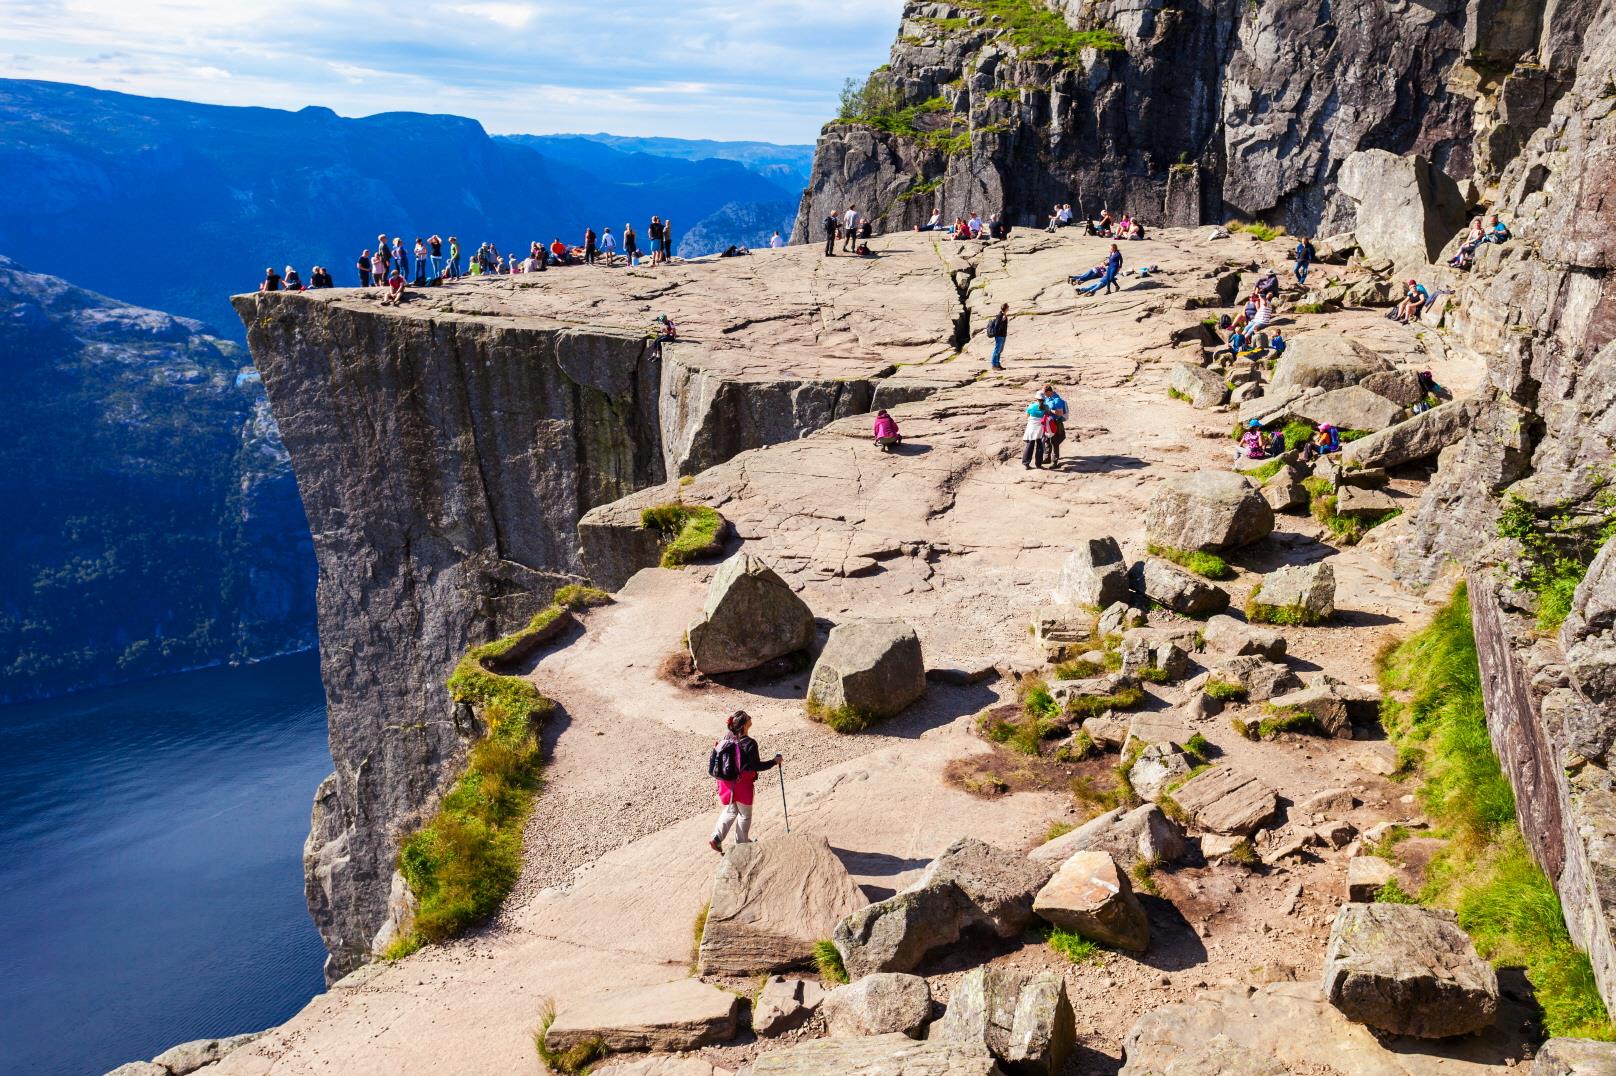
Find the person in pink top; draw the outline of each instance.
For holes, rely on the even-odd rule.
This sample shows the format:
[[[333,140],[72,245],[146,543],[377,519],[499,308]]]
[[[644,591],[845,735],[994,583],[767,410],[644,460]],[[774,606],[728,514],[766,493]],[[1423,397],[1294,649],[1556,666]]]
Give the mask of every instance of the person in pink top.
[[[709,762],[709,773],[716,779],[718,799],[723,807],[708,845],[716,852],[723,852],[722,841],[734,825],[737,844],[750,843],[749,832],[757,773],[777,767],[784,759],[778,752],[771,760],[760,761],[758,744],[749,735],[752,719],[746,712],[738,710],[728,718],[726,735],[714,745]]]
[[[901,443],[901,436],[897,424],[887,411],[882,408],[877,414],[873,427],[873,436],[875,444],[885,451],[890,451],[892,446]]]

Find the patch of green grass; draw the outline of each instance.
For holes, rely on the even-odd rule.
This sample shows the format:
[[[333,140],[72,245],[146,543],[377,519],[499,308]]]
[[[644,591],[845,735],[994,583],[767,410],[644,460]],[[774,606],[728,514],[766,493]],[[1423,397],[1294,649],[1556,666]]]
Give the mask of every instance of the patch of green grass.
[[[1255,741],[1261,738],[1258,722],[1249,722],[1237,717],[1231,717],[1230,722],[1231,729],[1238,735],[1246,739]]]
[[[1159,895],[1159,887],[1154,878],[1154,871],[1158,864],[1154,861],[1142,859],[1135,863],[1130,872],[1135,888],[1150,895]]]
[[[586,1076],[592,1065],[606,1056],[607,1052],[601,1039],[586,1040],[565,1051],[552,1051],[546,1044],[546,1034],[556,1018],[556,1010],[553,1000],[547,1000],[542,1010],[540,1027],[534,1036],[536,1050],[541,1060],[549,1071],[570,1076]]]
[[[843,958],[833,941],[826,939],[815,942],[813,949],[813,960],[818,973],[824,981],[835,984],[845,984],[849,982],[849,977],[844,965]]]
[[[1231,578],[1235,574],[1225,559],[1216,554],[1191,550],[1183,550],[1151,543],[1146,547],[1149,553],[1176,564],[1193,573],[1212,580],[1221,580]]]
[[[1061,663],[1054,667],[1055,678],[1060,680],[1085,679],[1095,677],[1105,670],[1102,664],[1087,660],[1078,659]]]
[[[1089,733],[1080,729],[1072,738],[1070,744],[1064,745],[1056,752],[1057,761],[1068,762],[1078,762],[1090,757],[1098,752],[1098,748]]]
[[[1275,458],[1261,464],[1257,467],[1239,472],[1260,484],[1275,476],[1284,465],[1284,461],[1279,458]]]
[[[1169,386],[1167,390],[1167,395],[1173,399],[1188,403],[1193,403],[1192,398],[1188,395],[1173,387]]]
[[[1300,603],[1281,605],[1265,603],[1260,600],[1261,588],[1260,583],[1250,594],[1243,608],[1249,623],[1265,623],[1286,626],[1309,626],[1323,623],[1327,618],[1319,616]]]
[[[644,509],[641,515],[642,528],[658,531],[664,543],[660,563],[663,568],[677,568],[697,558],[714,555],[721,551],[720,535],[724,522],[722,516],[709,507],[674,501]]]
[[[1136,675],[1141,681],[1154,684],[1162,684],[1170,681],[1170,676],[1167,670],[1155,665],[1147,665],[1137,670]]]
[[[1300,314],[1321,314],[1327,312],[1326,304],[1318,302],[1311,303],[1298,303],[1292,309],[1293,313]]]
[[[1265,716],[1257,723],[1258,739],[1269,739],[1286,732],[1320,732],[1315,716],[1309,711],[1295,707],[1277,708],[1265,703]]]
[[[1226,223],[1225,227],[1232,233],[1244,232],[1261,241],[1269,241],[1285,234],[1287,230],[1282,226],[1274,226],[1261,222],[1246,222],[1234,220]]]
[[[1074,717],[1085,718],[1098,715],[1110,710],[1130,710],[1140,705],[1144,699],[1144,692],[1136,687],[1124,687],[1106,695],[1084,696],[1074,696],[1067,703],[1066,712]]]
[[[1466,588],[1462,583],[1425,629],[1380,656],[1382,688],[1409,694],[1408,703],[1383,702],[1382,721],[1399,748],[1412,742],[1422,750],[1419,797],[1431,817],[1451,835],[1447,847],[1432,860],[1420,900],[1451,907],[1483,956],[1502,966],[1522,966],[1543,1011],[1543,1026],[1548,1035],[1613,1039],[1616,1034],[1601,1001],[1588,958],[1572,944],[1553,885],[1531,859],[1517,824],[1513,791],[1493,751],[1487,727],[1480,671]]]
[[[1282,431],[1287,451],[1295,451],[1314,438],[1316,431],[1313,425],[1303,420],[1294,419],[1286,423]]]
[[[1335,485],[1330,479],[1316,475],[1303,479],[1303,486],[1308,494],[1311,514],[1331,531],[1333,536],[1344,545],[1356,544],[1373,524],[1358,518],[1338,515],[1336,511],[1337,495]]]
[[[412,932],[396,938],[383,953],[382,958],[387,961],[401,960],[417,951],[424,946],[425,942],[418,934]]]
[[[1254,867],[1260,863],[1260,858],[1253,844],[1249,838],[1242,838],[1231,847],[1226,857],[1233,862],[1248,867]]]
[[[1057,927],[1051,926],[1045,936],[1045,941],[1051,948],[1074,964],[1097,962],[1101,959],[1103,951],[1097,943],[1079,934]]]
[[[990,99],[996,100],[1013,101],[1019,100],[1020,94],[1020,89],[1016,87],[997,87],[987,92],[986,96]]]
[[[866,730],[876,722],[876,717],[857,708],[845,704],[837,707],[829,707],[817,699],[810,697],[805,700],[805,712],[810,719],[824,724],[839,734],[855,734]]]
[[[1397,880],[1394,878],[1389,880],[1376,890],[1372,900],[1376,903],[1401,904],[1413,905],[1418,903],[1417,898],[1403,890]]]
[[[1193,772],[1167,788],[1159,795],[1156,804],[1164,815],[1182,827],[1188,827],[1193,823],[1187,811],[1171,796],[1173,791],[1194,776]]]
[[[1523,553],[1514,571],[1516,585],[1538,596],[1537,628],[1546,634],[1556,631],[1569,613],[1574,593],[1594,556],[1616,532],[1616,488],[1603,485],[1583,510],[1574,512],[1567,505],[1541,511],[1514,494],[1506,498],[1496,525],[1499,536],[1517,540]]]
[[[1047,843],[1073,831],[1076,827],[1070,823],[1059,821],[1054,821],[1049,824],[1043,839],[1043,843]]]
[[[1183,745],[1184,752],[1198,765],[1205,765],[1210,759],[1215,749],[1213,744],[1201,733],[1195,732]]]
[[[1218,701],[1226,702],[1233,701],[1243,701],[1247,696],[1248,692],[1246,687],[1238,682],[1212,677],[1205,682],[1203,691],[1208,697]]]
[[[940,189],[943,183],[943,177],[939,175],[930,179],[918,182],[898,196],[900,201],[908,201],[918,197],[922,197],[931,194]]]
[[[1355,429],[1347,429],[1339,431],[1339,438],[1343,444],[1360,440],[1368,436],[1374,431]]]
[[[1101,787],[1093,776],[1079,775],[1071,779],[1070,788],[1074,800],[1080,805],[1097,813],[1113,809],[1127,801],[1121,786]]]
[[[1111,28],[1073,30],[1059,13],[1034,0],[960,0],[955,6],[987,16],[989,26],[1000,29],[1000,38],[1012,44],[1023,57],[1071,66],[1079,62],[1083,51],[1090,48],[1111,52],[1126,51],[1122,38]]]
[[[1396,851],[1397,845],[1411,837],[1411,832],[1406,826],[1394,825],[1384,832],[1379,841],[1366,841],[1364,845],[1365,854],[1376,856],[1394,863],[1401,862],[1401,855]]]

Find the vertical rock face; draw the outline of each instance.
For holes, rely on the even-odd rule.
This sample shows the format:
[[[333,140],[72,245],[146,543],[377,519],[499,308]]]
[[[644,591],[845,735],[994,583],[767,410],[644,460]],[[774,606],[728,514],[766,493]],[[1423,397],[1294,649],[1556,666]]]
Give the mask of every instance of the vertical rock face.
[[[339,977],[368,959],[371,939],[384,920],[398,837],[433,802],[456,770],[473,731],[458,719],[442,683],[465,649],[518,626],[579,568],[573,525],[582,511],[664,479],[656,413],[659,374],[641,336],[514,325],[441,313],[431,318],[384,313],[290,294],[235,299],[296,471],[318,558],[320,644],[335,769],[317,793],[305,858],[307,899],[331,954],[327,977]]]
[[[1299,0],[1269,0],[1261,5],[1218,0],[1196,5],[1105,0],[1098,4],[1041,0],[1076,30],[1110,29],[1120,38],[1121,50],[1085,49],[1053,59],[1017,44],[1017,28],[989,19],[968,3],[908,3],[889,64],[873,77],[909,106],[941,97],[947,108],[920,114],[910,134],[844,121],[825,126],[797,222],[796,241],[820,238],[824,214],[854,203],[890,230],[913,227],[939,208],[947,221],[973,210],[1004,214],[1013,225],[1043,224],[1054,202],[1070,202],[1080,216],[1125,209],[1150,222],[1190,225],[1232,214],[1280,222],[1297,232],[1325,234],[1351,226],[1351,208],[1334,190],[1334,175],[1345,158],[1361,148],[1424,154],[1456,179],[1470,176],[1472,99],[1451,87],[1449,75],[1462,57],[1466,12],[1456,0],[1427,5],[1351,0],[1325,8]]]

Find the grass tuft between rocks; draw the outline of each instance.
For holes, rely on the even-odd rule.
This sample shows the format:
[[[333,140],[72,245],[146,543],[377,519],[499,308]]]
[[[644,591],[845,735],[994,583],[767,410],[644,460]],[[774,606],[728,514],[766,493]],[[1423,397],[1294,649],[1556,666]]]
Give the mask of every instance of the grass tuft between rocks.
[[[1214,553],[1191,550],[1183,550],[1151,543],[1147,547],[1147,551],[1151,554],[1176,564],[1197,575],[1214,580],[1222,580],[1232,578],[1235,573],[1224,558]]]
[[[813,958],[816,969],[824,981],[834,984],[845,984],[850,981],[840,952],[831,940],[826,939],[815,942],[813,949]]]
[[[714,555],[721,551],[720,533],[723,527],[723,518],[717,511],[709,507],[674,501],[644,509],[641,514],[641,527],[659,532],[664,542],[660,563],[663,568],[676,568],[702,557]]]
[[[1045,940],[1049,947],[1074,964],[1080,964],[1101,961],[1103,951],[1099,944],[1077,933],[1058,927],[1050,926],[1045,934]]]
[[[697,974],[699,963],[699,951],[704,935],[705,927],[710,910],[710,901],[703,903],[693,922],[690,961],[690,974]]]
[[[1274,458],[1263,463],[1256,467],[1238,472],[1260,484],[1275,476],[1284,465],[1285,461],[1279,458]]]
[[[1572,943],[1553,884],[1532,860],[1518,825],[1513,791],[1493,750],[1487,726],[1480,670],[1466,587],[1462,583],[1427,627],[1381,657],[1382,723],[1397,746],[1414,743],[1424,751],[1418,769],[1420,801],[1450,840],[1431,861],[1418,901],[1452,908],[1484,957],[1496,965],[1522,967],[1543,1012],[1542,1024],[1548,1035],[1614,1040],[1616,1032],[1601,1000],[1589,958]],[[1408,703],[1399,702],[1392,693],[1409,693]]]
[[[540,1029],[534,1033],[535,1048],[541,1060],[550,1071],[568,1076],[586,1076],[592,1065],[604,1058],[608,1053],[602,1040],[595,1038],[577,1044],[564,1051],[551,1050],[546,1043],[546,1034],[556,1018],[556,1010],[553,1000],[546,1000],[542,1009]]]
[[[876,718],[872,715],[852,706],[844,705],[831,708],[813,697],[805,699],[805,712],[810,719],[824,724],[837,733],[846,735],[855,734],[866,730],[876,722]]]
[[[1282,626],[1313,626],[1324,623],[1327,618],[1316,615],[1300,603],[1282,605],[1265,603],[1260,600],[1261,588],[1260,583],[1251,593],[1246,602],[1244,612],[1249,623],[1264,623]]]
[[[1206,696],[1217,701],[1227,702],[1232,701],[1243,701],[1249,692],[1244,685],[1238,682],[1212,677],[1205,682],[1202,690]]]

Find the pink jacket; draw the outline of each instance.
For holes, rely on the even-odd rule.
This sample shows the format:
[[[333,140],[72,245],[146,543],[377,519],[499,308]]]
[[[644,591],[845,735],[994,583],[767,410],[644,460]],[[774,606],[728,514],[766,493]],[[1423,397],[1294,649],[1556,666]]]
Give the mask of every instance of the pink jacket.
[[[878,416],[874,423],[874,438],[896,437],[898,433],[897,423],[889,416]]]

